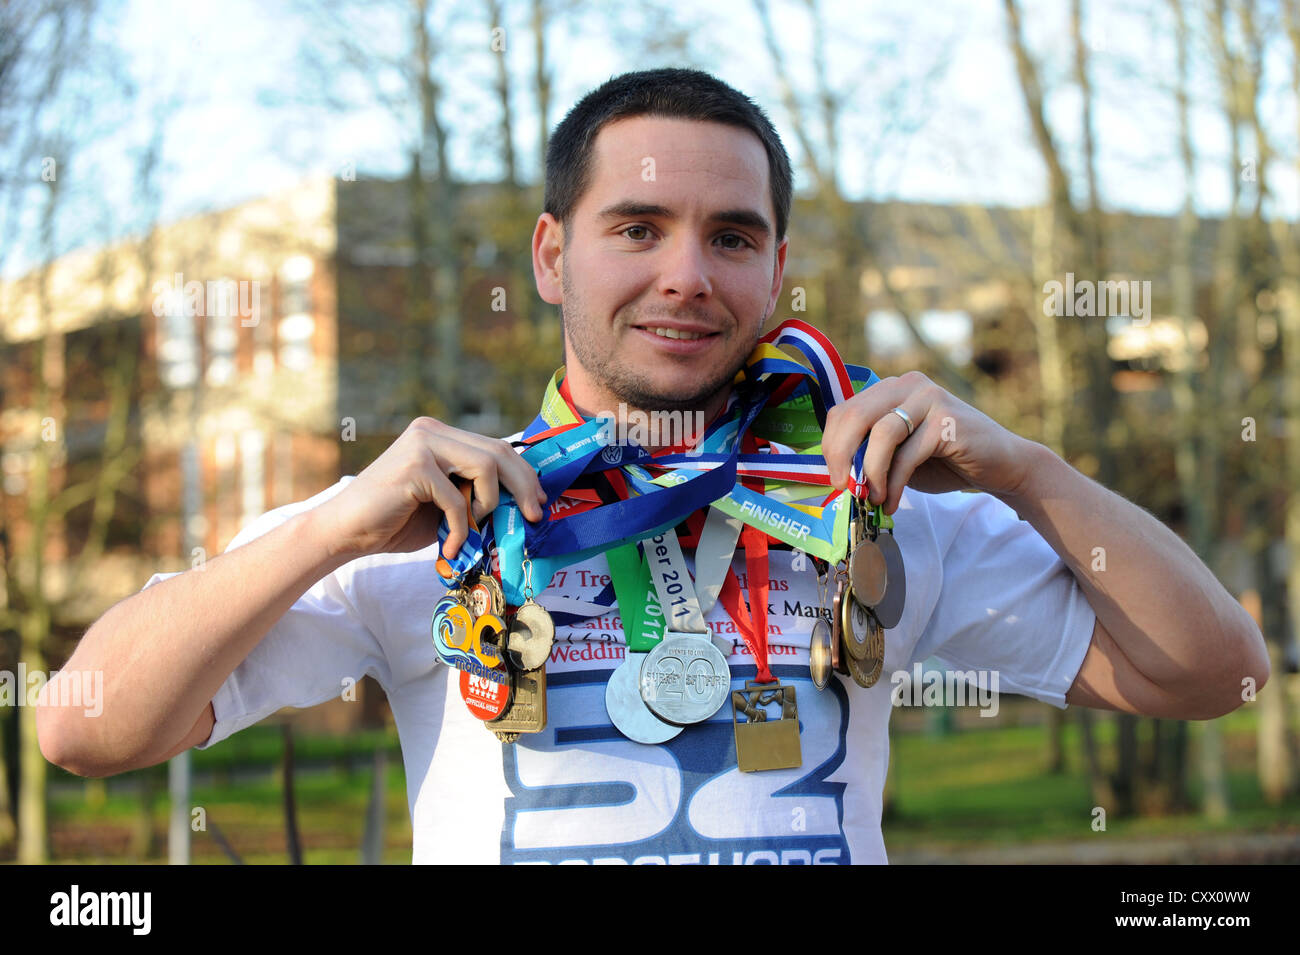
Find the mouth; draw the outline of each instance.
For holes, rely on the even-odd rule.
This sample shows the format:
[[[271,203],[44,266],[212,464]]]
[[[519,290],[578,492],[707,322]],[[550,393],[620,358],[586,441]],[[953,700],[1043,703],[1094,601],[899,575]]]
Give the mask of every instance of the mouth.
[[[656,323],[631,326],[635,331],[658,344],[674,350],[693,350],[705,347],[713,340],[720,337],[720,333],[706,326],[691,324],[673,324]]]
[[[715,333],[690,331],[659,326],[657,327],[648,327],[644,329],[652,332],[661,337],[676,340],[684,340],[691,341],[700,339]]]

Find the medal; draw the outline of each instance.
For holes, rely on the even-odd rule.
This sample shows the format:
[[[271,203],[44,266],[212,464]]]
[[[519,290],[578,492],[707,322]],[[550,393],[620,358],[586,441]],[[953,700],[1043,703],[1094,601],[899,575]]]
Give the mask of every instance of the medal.
[[[873,610],[882,627],[892,629],[897,626],[901,619],[906,599],[906,578],[902,554],[891,530],[887,533],[878,535],[876,543],[883,555],[886,571],[887,586],[884,594],[878,603],[873,606]]]
[[[730,576],[722,592],[728,610],[737,624],[756,663],[756,679],[747,681],[744,688],[731,693],[733,729],[738,768],[743,772],[797,768],[802,762],[795,687],[782,685],[770,671],[766,633],[766,603],[768,595],[768,540],[763,531],[747,526],[742,532],[750,590],[747,610],[734,575]],[[778,705],[777,719],[771,719],[765,707],[774,703]],[[819,617],[817,622],[825,627],[825,621]]]
[[[837,583],[835,593],[832,600],[831,617],[831,650],[833,671],[849,676],[849,671],[843,660],[849,655],[844,648],[843,621],[842,608],[846,600],[852,599],[847,595],[848,582],[847,573],[842,563],[837,569],[836,579]]]
[[[493,669],[503,664],[497,642],[506,625],[498,616],[489,612],[476,617],[471,612],[466,590],[459,588],[447,592],[436,604],[432,622],[432,634],[435,651],[442,662],[462,670]]]
[[[858,598],[851,584],[846,591],[849,598],[843,601],[841,607],[842,620],[841,625],[845,649],[848,657],[861,663],[876,656],[873,641],[875,635],[874,627],[868,625],[867,620],[875,621],[870,611]]]
[[[827,612],[826,603],[828,573],[823,575],[818,567],[819,614],[810,632],[809,657],[810,678],[817,690],[824,690],[829,683],[830,675],[833,666],[832,631],[825,617]]]
[[[503,667],[498,671],[472,672],[468,670],[461,670],[459,684],[461,695],[471,714],[481,720],[487,721],[495,719],[503,713],[508,705],[511,692],[509,675]]]
[[[506,643],[507,656],[515,668],[521,671],[529,671],[544,666],[550,655],[555,635],[554,623],[548,611],[533,599],[531,561],[524,557],[525,600],[512,617]]]
[[[655,715],[666,722],[683,725],[701,722],[715,714],[727,700],[730,686],[730,671],[725,657],[711,640],[711,632],[704,620],[675,529],[670,529],[644,542],[645,556],[660,605],[668,622],[664,638],[651,650],[642,663],[639,676],[640,697]]]
[[[624,661],[614,672],[607,683],[605,698],[606,709],[612,723],[623,735],[637,742],[648,744],[657,744],[665,742],[681,733],[683,727],[664,722],[650,709],[642,698],[639,683],[642,665],[649,653],[629,651]]]
[[[649,570],[640,556],[637,545],[629,543],[607,553],[626,641],[625,659],[614,671],[606,685],[605,698],[606,711],[613,725],[626,737],[642,744],[659,744],[676,737],[683,727],[664,722],[651,711],[641,696],[639,679],[642,665],[649,652],[659,641],[663,616],[651,585]]]
[[[849,578],[855,597],[866,607],[874,607],[886,593],[887,570],[884,555],[877,543],[875,529],[867,532],[863,515],[863,504],[854,500],[855,517],[853,521],[854,541],[849,560]]]
[[[862,687],[869,688],[877,682],[882,671],[884,651],[884,632],[873,613],[855,600],[848,600],[844,606],[844,627],[846,647],[850,650],[846,655],[846,661],[851,677]]]
[[[744,689],[732,692],[733,726],[738,765],[741,772],[797,768],[802,764],[795,687],[747,681]],[[780,706],[780,715],[776,720],[769,719],[765,706],[773,702]],[[743,723],[739,718],[742,713],[746,718]]]
[[[823,618],[818,618],[814,624],[810,637],[810,645],[809,649],[810,659],[809,663],[811,680],[818,690],[824,690],[829,683],[832,666],[832,641],[831,628]]]
[[[715,714],[726,701],[730,685],[730,671],[725,658],[706,634],[671,632],[647,655],[641,666],[639,681],[641,698],[654,714],[664,721],[680,725],[702,722]]]
[[[489,723],[488,727],[501,738],[503,734],[515,735],[540,732],[545,729],[547,721],[546,693],[547,689],[546,668],[542,666],[528,671],[517,671],[512,674],[512,690],[508,705],[501,714]]]

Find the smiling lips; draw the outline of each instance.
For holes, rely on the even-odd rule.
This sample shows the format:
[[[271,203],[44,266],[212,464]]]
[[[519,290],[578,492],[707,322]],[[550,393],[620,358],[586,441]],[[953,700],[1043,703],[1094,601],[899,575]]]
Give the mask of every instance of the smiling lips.
[[[698,340],[714,333],[709,332],[698,332],[662,327],[652,327],[645,329],[653,332],[660,337],[678,340]]]

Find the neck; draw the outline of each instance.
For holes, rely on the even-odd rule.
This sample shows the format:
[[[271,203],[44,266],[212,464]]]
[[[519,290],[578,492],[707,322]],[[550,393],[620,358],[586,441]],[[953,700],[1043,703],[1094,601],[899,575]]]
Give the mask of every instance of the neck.
[[[731,389],[730,383],[718,392],[690,408],[657,409],[634,406],[590,385],[581,375],[569,375],[567,371],[560,389],[576,411],[587,418],[613,415],[617,437],[621,443],[633,443],[653,452],[675,447],[692,447],[700,440],[708,427],[726,408]]]

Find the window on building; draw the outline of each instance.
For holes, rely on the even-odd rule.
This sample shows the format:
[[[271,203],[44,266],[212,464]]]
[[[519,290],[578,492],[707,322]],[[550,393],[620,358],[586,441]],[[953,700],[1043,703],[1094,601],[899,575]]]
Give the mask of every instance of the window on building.
[[[313,363],[312,341],[315,328],[309,284],[314,271],[314,264],[308,256],[299,255],[288,258],[281,268],[281,306],[278,328],[279,363],[289,369],[300,370],[309,368]]]

